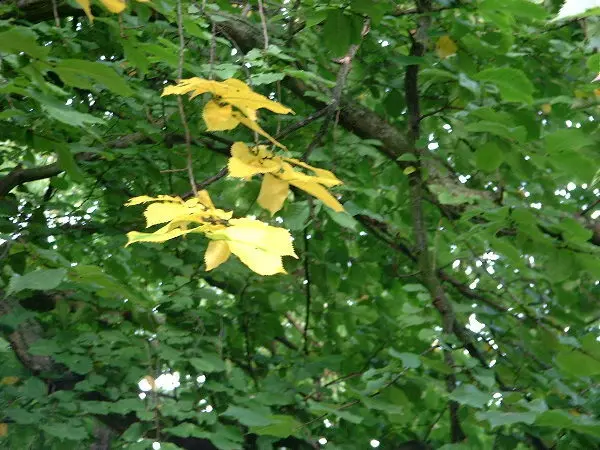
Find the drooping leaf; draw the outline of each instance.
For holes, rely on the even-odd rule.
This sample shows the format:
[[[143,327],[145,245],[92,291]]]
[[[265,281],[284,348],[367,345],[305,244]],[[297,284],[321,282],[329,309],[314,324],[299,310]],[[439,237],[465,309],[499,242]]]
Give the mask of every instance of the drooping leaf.
[[[481,81],[486,81],[496,85],[503,100],[510,102],[531,103],[533,99],[532,95],[534,91],[534,86],[524,72],[518,69],[506,67],[500,68],[492,68],[483,70],[476,75],[475,79]]]
[[[23,275],[14,274],[10,279],[7,291],[7,294],[11,294],[19,292],[26,289],[33,290],[50,290],[58,287],[65,277],[67,272],[65,269],[39,269]]]

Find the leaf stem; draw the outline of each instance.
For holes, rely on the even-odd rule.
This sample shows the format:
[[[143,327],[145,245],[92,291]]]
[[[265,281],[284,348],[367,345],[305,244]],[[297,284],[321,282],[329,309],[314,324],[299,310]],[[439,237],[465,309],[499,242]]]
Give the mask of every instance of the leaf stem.
[[[186,153],[186,164],[189,181],[195,196],[197,195],[197,191],[195,179],[193,172],[193,162],[191,146],[191,135],[184,108],[183,101],[181,96],[177,96],[178,109],[184,130]],[[177,0],[177,19],[179,42],[179,60],[177,76],[178,81],[182,79],[183,72],[185,45],[183,23],[182,0]]]

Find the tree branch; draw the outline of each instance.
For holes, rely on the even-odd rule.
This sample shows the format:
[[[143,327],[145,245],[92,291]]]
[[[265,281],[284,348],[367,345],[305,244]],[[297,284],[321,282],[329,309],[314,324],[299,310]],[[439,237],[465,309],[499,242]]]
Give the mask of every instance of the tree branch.
[[[463,333],[460,328],[454,327],[457,323],[453,308],[442,287],[437,275],[434,263],[428,247],[427,228],[423,212],[423,186],[422,169],[423,152],[415,148],[418,155],[415,171],[409,174],[410,199],[413,223],[413,231],[416,242],[416,253],[420,274],[420,278],[429,291],[432,298],[433,305],[441,315],[444,334],[448,336],[456,332]],[[420,122],[421,118],[418,79],[419,65],[411,65],[406,68],[405,79],[405,94],[408,113],[410,143],[413,147],[420,137]],[[419,25],[415,34],[411,36],[412,44],[410,52],[410,56],[421,57],[426,53],[427,36],[430,20],[428,16],[421,16],[419,20]],[[463,431],[458,415],[459,404],[451,399],[448,404],[451,428],[451,441],[455,443],[464,440],[466,436]],[[447,376],[446,382],[447,390],[451,393],[456,387],[456,377],[454,373],[455,362],[450,349],[444,349],[444,360],[447,366],[451,369],[452,373]],[[419,13],[428,13],[431,9],[431,0],[417,0],[417,9]]]

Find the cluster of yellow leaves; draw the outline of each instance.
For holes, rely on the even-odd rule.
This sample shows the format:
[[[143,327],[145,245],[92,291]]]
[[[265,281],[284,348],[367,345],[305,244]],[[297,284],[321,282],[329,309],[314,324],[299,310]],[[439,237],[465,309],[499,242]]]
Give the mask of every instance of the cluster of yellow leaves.
[[[125,9],[127,4],[125,0],[100,0],[104,7],[113,13],[119,14]],[[91,12],[91,4],[90,0],[75,0],[82,8],[91,22],[94,18]],[[141,3],[149,3],[150,0],[135,0]]]
[[[229,176],[246,179],[258,174],[264,174],[258,199],[259,205],[274,214],[281,209],[288,195],[290,184],[306,192],[320,200],[326,205],[338,212],[344,211],[343,205],[326,189],[343,183],[331,172],[327,170],[313,167],[297,159],[278,156],[270,152],[266,146],[261,145],[250,148],[242,142],[235,142],[231,148],[231,157],[228,162]],[[311,171],[315,175],[308,175],[294,168],[301,168]]]
[[[144,212],[147,227],[167,223],[153,233],[145,233],[134,231],[128,233],[128,245],[137,242],[162,242],[191,233],[201,233],[211,240],[205,254],[206,270],[211,270],[225,262],[232,253],[253,271],[261,275],[272,275],[278,273],[285,273],[282,263],[282,256],[292,256],[297,258],[292,245],[292,238],[288,230],[270,226],[260,221],[247,218],[233,219],[231,213],[214,207],[207,191],[200,191],[197,197],[185,201],[181,198],[163,195],[155,198],[146,196],[132,198],[125,206],[130,206],[150,203]]]
[[[162,96],[171,95],[183,95],[189,93],[191,98],[206,93],[210,93],[214,96],[206,104],[203,111],[203,118],[207,126],[207,131],[221,131],[234,129],[241,124],[267,138],[274,144],[280,147],[285,148],[257,124],[257,110],[263,108],[281,114],[293,113],[292,110],[253,91],[242,81],[235,79],[228,79],[221,82],[194,77],[194,78],[180,80],[176,85],[166,87],[163,91]]]

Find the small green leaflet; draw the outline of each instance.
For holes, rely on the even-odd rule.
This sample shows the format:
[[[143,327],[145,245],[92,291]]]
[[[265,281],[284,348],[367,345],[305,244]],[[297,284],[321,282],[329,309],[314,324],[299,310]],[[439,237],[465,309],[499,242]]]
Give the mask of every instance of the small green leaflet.
[[[497,86],[503,100],[510,102],[516,102],[529,104],[533,102],[533,97],[534,87],[523,71],[513,68],[504,67],[500,68],[492,68],[481,71],[475,77],[476,80],[489,82]]]
[[[480,409],[484,407],[492,398],[492,396],[481,391],[474,386],[469,384],[470,385],[462,385],[456,388],[449,396],[449,398],[458,402],[458,403]]]
[[[23,52],[37,59],[45,59],[50,48],[39,46],[36,41],[37,37],[37,34],[28,28],[15,26],[14,25],[7,31],[0,33],[0,51],[8,53],[13,53],[17,54]]]
[[[524,423],[529,425],[533,424],[538,414],[534,412],[512,412],[490,411],[485,412],[480,412],[476,413],[476,419],[483,421],[488,421],[491,427],[494,428],[505,425],[510,425],[518,423]]]
[[[577,350],[561,350],[555,358],[555,361],[560,370],[575,376],[583,377],[587,377],[600,374],[600,361],[597,360]]]
[[[22,275],[15,274],[11,277],[7,291],[7,295],[19,292],[26,289],[33,290],[50,290],[58,287],[65,277],[67,272],[66,269],[39,269],[32,272]]]
[[[83,89],[92,89],[95,84],[99,84],[119,95],[126,96],[130,96],[134,93],[125,80],[115,72],[113,68],[106,64],[102,63],[76,59],[66,59],[57,63],[54,70],[59,76],[65,84]]]
[[[475,160],[477,168],[485,172],[492,172],[499,168],[503,161],[504,157],[502,149],[494,142],[487,142],[487,143],[478,148],[475,154]]]

